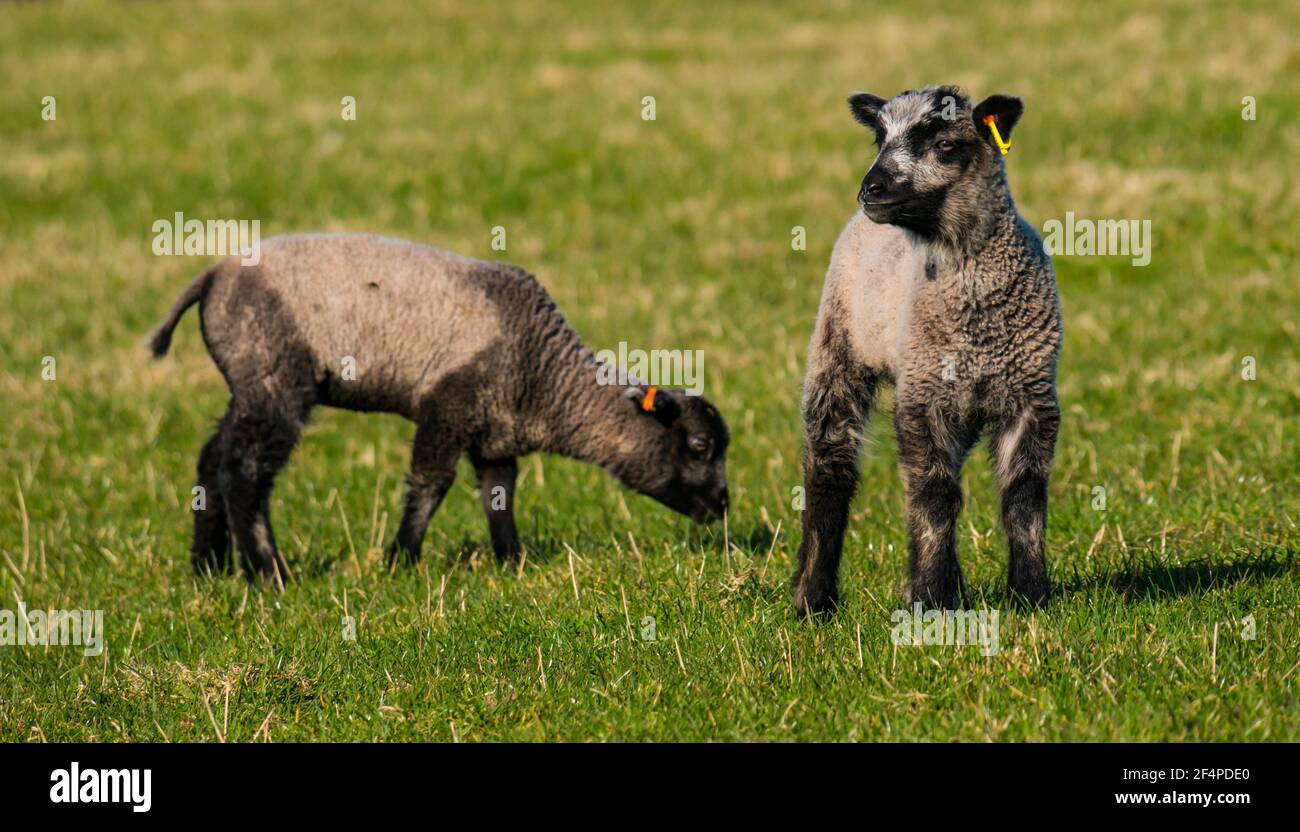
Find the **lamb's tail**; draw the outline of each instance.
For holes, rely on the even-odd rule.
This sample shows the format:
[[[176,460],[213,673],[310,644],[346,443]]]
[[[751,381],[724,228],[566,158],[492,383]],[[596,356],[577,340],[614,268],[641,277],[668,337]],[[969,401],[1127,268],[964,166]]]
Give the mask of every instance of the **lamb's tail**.
[[[160,359],[168,352],[174,331],[180,319],[189,307],[200,301],[207,293],[212,278],[215,274],[217,268],[213,267],[200,275],[188,284],[174,303],[167,317],[151,334],[148,343],[154,358]]]

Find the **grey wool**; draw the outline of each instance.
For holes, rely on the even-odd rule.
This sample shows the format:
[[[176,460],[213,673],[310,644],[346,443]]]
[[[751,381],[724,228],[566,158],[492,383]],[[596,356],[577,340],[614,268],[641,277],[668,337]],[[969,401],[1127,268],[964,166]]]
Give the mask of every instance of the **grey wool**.
[[[232,535],[249,579],[280,586],[290,575],[270,529],[269,504],[274,478],[287,460],[312,409],[317,405],[400,414],[416,424],[403,517],[388,552],[392,560],[416,561],[428,522],[453,483],[459,458],[468,454],[479,478],[494,553],[504,562],[522,554],[512,509],[518,457],[535,452],[559,454],[601,466],[627,486],[703,523],[722,515],[728,504],[724,456],[730,439],[724,419],[706,399],[676,390],[649,391],[632,380],[625,386],[602,384],[602,364],[585,348],[541,285],[520,267],[468,258],[414,243],[371,235],[301,234],[263,241],[258,265],[243,266],[237,257],[227,258],[200,275],[183,291],[149,343],[156,358],[165,354],[181,315],[197,302],[205,345],[231,391],[229,407],[198,456],[198,484],[206,494],[205,508],[194,512],[193,564],[199,572],[229,570]]]
[[[1063,333],[1053,267],[1035,230],[1019,216],[1009,190],[1003,156],[986,120],[992,116],[1003,140],[1008,141],[1024,109],[1020,99],[996,94],[976,106],[954,87],[928,87],[889,99],[858,92],[848,99],[853,116],[874,134],[879,151],[859,190],[859,206],[835,244],[809,353],[804,392],[806,506],[797,569],[791,582],[795,608],[803,615],[831,610],[837,603],[837,575],[851,502],[858,484],[858,456],[864,429],[880,385],[894,385],[894,427],[905,496],[910,565],[905,597],[933,608],[951,609],[962,603],[964,584],[957,556],[957,522],[962,502],[960,472],[970,450],[987,432],[1001,492],[1001,516],[1009,544],[1008,587],[1012,598],[1037,606],[1050,596],[1045,557],[1048,481],[1060,420],[1055,380]]]

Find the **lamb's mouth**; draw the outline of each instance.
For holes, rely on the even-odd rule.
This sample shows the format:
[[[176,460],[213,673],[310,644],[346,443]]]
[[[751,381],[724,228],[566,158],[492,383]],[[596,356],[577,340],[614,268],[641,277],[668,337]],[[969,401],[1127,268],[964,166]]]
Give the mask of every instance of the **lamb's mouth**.
[[[724,506],[704,503],[700,503],[688,514],[694,523],[706,525],[718,521],[722,518],[726,510]]]
[[[862,210],[865,216],[870,220],[878,224],[886,224],[907,227],[915,227],[920,219],[925,216],[926,210],[921,201],[918,197],[905,197],[887,201],[874,201],[863,203]]]
[[[882,223],[888,223],[907,212],[911,201],[906,199],[897,199],[888,201],[870,201],[862,203],[862,210],[865,216],[875,222]]]
[[[675,493],[671,494],[647,494],[659,503],[679,514],[687,517],[694,523],[705,525],[720,520],[726,510],[726,506],[722,503],[703,497]]]

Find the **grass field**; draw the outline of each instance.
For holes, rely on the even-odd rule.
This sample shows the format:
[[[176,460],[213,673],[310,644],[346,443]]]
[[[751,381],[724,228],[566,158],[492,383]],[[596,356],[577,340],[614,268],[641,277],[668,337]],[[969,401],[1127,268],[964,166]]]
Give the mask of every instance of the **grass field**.
[[[0,7],[0,606],[104,609],[108,648],[97,658],[71,647],[0,646],[0,740],[1300,740],[1300,480],[1296,157],[1300,152],[1300,6],[1108,1],[1094,3],[818,5],[594,3],[585,8],[525,4],[285,3],[25,3]],[[535,457],[522,463],[518,513],[529,557],[519,575],[494,565],[468,464],[432,524],[420,568],[387,574],[380,549],[397,522],[412,426],[395,418],[319,411],[275,492],[277,535],[299,580],[281,596],[250,590],[240,578],[198,582],[187,561],[195,454],[227,397],[189,316],[165,362],[150,362],[142,339],[208,257],[154,257],[151,224],[180,210],[188,217],[260,219],[263,235],[302,230],[370,230],[521,264],[539,276],[589,345],[703,349],[706,393],[731,421],[729,526],[696,527],[577,462]],[[799,540],[801,370],[827,260],[874,152],[843,104],[852,89],[883,95],[937,81],[1026,98],[1007,169],[1022,214],[1037,227],[1062,216],[1151,219],[1152,262],[1138,269],[1123,257],[1057,257],[1067,340],[1059,375],[1064,421],[1051,490],[1049,557],[1056,600],[1034,615],[1007,609],[995,486],[983,449],[968,464],[961,542],[964,569],[987,607],[1000,610],[1000,651],[986,658],[975,647],[894,647],[890,619],[906,567],[902,493],[886,413],[878,415],[848,540],[839,615],[818,625],[794,619],[785,585]],[[492,227],[507,229],[507,252],[490,250]],[[356,121],[340,118],[341,97],[356,97]],[[792,227],[806,228],[807,251],[792,250]],[[57,119],[42,120],[43,97],[55,97]],[[656,119],[642,119],[643,97],[655,96]],[[1242,119],[1243,96],[1255,97],[1256,119]]]

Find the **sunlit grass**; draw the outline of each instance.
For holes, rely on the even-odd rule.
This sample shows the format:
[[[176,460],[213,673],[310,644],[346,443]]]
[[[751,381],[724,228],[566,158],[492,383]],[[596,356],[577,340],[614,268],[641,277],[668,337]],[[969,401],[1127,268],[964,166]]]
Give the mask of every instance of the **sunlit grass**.
[[[13,4],[0,13],[0,606],[103,608],[110,649],[93,659],[72,648],[0,648],[0,740],[633,739],[1297,739],[1300,478],[1297,241],[1300,66],[1294,5],[1128,4],[885,4],[877,9],[601,3],[583,11],[564,5],[367,4]],[[319,411],[274,494],[277,534],[299,581],[278,599],[231,580],[197,583],[187,561],[194,458],[227,396],[188,317],[166,362],[150,363],[141,341],[205,259],[151,256],[151,223],[173,215],[261,219],[263,234],[320,229],[377,231],[524,265],[544,282],[589,345],[703,349],[706,391],[731,422],[729,527],[697,528],[580,464],[549,458],[524,461],[517,509],[529,559],[517,574],[494,566],[468,465],[431,526],[422,567],[388,575],[378,551],[396,524],[411,427],[395,418]],[[1049,550],[1057,601],[1032,617],[1003,609],[1005,556],[990,468],[981,452],[969,464],[961,546],[966,575],[1001,616],[1000,651],[894,648],[888,634],[906,564],[901,495],[886,412],[877,416],[842,572],[844,607],[834,620],[814,626],[793,619],[785,587],[797,545],[802,363],[828,256],[873,151],[843,104],[854,88],[886,95],[934,81],[1026,97],[1008,168],[1021,211],[1034,225],[1065,216],[1151,219],[1155,256],[1145,269],[1120,258],[1058,258],[1067,340],[1059,379],[1064,418],[1051,494]],[[504,256],[488,248],[495,225],[509,232]],[[342,96],[357,98],[357,121],[339,118]],[[807,229],[807,251],[791,250],[792,227]],[[56,97],[58,120],[41,121],[45,95]],[[1244,95],[1256,98],[1257,120],[1241,119]],[[656,120],[641,120],[644,96],[655,96]],[[344,613],[356,620],[357,641],[343,640]]]

